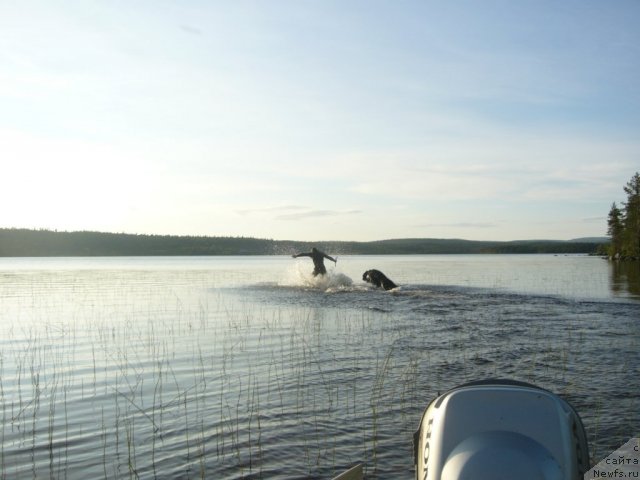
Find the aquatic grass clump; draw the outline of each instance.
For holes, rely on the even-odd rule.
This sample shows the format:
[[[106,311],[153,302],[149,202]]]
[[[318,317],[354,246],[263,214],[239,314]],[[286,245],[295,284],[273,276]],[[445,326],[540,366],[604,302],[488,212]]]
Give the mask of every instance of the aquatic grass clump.
[[[142,469],[138,463],[137,438],[144,436],[153,439],[153,446],[164,432],[162,413],[171,410],[179,398],[188,399],[189,390],[197,389],[202,382],[202,374],[184,387],[185,380],[174,375],[175,387],[163,385],[171,380],[162,369],[165,364],[171,369],[171,358],[177,351],[169,352],[168,339],[175,338],[176,330],[189,331],[194,327],[174,320],[181,317],[170,311],[171,327],[160,332],[162,340],[157,337],[154,328],[146,328],[125,305],[124,314],[108,322],[101,315],[81,321],[75,311],[67,323],[58,328],[56,324],[66,319],[60,317],[55,323],[35,317],[30,324],[3,323],[5,330],[2,353],[2,385],[1,395],[3,411],[2,471],[9,476],[23,474],[29,470],[34,474],[48,470],[55,478],[74,471],[78,466],[68,458],[80,440],[88,451],[98,447],[93,439],[85,435],[95,429],[95,418],[100,419],[99,449],[103,463],[100,473],[122,472],[121,465],[106,465],[126,452],[126,469],[133,474]],[[162,391],[176,394],[170,401],[164,401]],[[66,306],[50,312],[66,316]],[[154,371],[151,365],[158,365],[158,370]],[[156,321],[147,323],[156,327]],[[153,385],[153,395],[148,389]]]

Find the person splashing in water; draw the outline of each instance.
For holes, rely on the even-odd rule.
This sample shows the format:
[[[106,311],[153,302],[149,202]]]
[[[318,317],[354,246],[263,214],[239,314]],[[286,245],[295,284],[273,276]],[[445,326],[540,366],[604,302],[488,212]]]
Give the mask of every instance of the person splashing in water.
[[[325,275],[327,271],[324,264],[324,257],[332,261],[336,264],[337,260],[326,254],[320,251],[315,248],[312,248],[311,252],[305,253],[300,253],[292,255],[293,258],[304,257],[310,257],[313,261],[314,265],[313,276],[321,275]]]

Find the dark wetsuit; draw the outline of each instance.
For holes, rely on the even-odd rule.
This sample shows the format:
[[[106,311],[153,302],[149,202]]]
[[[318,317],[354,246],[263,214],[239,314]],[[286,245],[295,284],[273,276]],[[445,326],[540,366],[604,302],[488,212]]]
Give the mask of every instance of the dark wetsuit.
[[[324,257],[336,263],[338,261],[326,254],[312,247],[312,251],[307,253],[301,253],[293,255],[294,259],[295,258],[306,256],[312,258],[314,265],[313,276],[322,275],[326,274],[327,271],[324,265]]]

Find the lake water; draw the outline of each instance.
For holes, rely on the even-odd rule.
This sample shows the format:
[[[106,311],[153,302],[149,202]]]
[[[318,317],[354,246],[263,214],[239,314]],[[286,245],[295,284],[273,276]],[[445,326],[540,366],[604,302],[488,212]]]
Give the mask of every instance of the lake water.
[[[312,279],[310,259],[283,257],[217,257],[0,259],[0,403],[2,420],[0,462],[0,478],[266,478],[270,479],[329,478],[356,463],[364,461],[367,478],[409,478],[413,477],[412,435],[428,402],[439,393],[463,382],[490,377],[509,378],[531,382],[560,394],[574,405],[585,423],[592,460],[600,460],[640,431],[640,286],[637,266],[617,266],[597,257],[581,256],[521,255],[345,256],[321,279]],[[385,293],[362,282],[362,272],[373,267],[383,271],[402,287]]]

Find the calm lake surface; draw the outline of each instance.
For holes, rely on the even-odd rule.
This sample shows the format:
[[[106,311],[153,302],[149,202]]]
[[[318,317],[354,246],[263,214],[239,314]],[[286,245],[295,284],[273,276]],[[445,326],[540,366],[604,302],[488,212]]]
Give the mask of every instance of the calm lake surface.
[[[366,478],[409,478],[413,477],[412,435],[428,402],[439,393],[466,381],[495,377],[528,381],[558,393],[572,403],[585,423],[593,462],[604,457],[640,432],[640,283],[637,266],[618,266],[597,257],[538,255],[443,255],[439,256],[344,256],[323,279],[313,279],[310,259],[283,257],[217,257],[0,259],[0,402],[2,419],[0,461],[0,478],[266,478],[270,479],[329,478],[358,462],[364,462]],[[361,280],[364,270],[379,268],[402,287],[389,292],[374,289]]]

